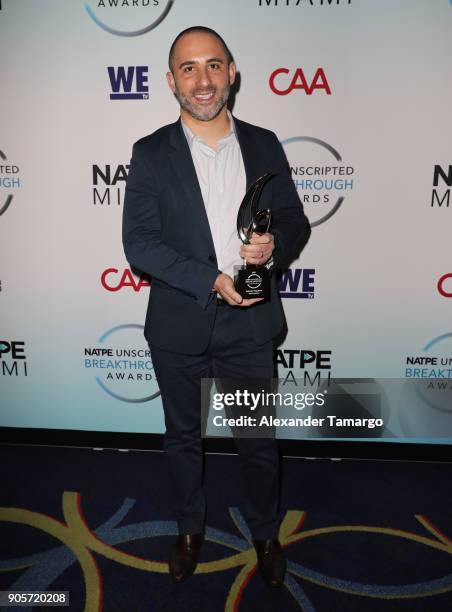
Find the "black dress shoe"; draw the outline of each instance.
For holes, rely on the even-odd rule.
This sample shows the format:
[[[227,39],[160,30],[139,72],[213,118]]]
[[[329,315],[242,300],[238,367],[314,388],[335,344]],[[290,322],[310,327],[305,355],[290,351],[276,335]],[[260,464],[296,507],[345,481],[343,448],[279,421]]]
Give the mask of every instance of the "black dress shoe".
[[[258,570],[268,586],[275,587],[279,587],[283,585],[286,568],[286,561],[280,544],[277,539],[269,539],[265,540],[252,540],[256,550],[258,562]]]
[[[176,582],[180,582],[190,576],[194,571],[196,567],[199,554],[204,538],[204,533],[198,533],[194,534],[180,534],[177,538],[176,545],[171,554],[169,562],[169,572],[172,578]]]

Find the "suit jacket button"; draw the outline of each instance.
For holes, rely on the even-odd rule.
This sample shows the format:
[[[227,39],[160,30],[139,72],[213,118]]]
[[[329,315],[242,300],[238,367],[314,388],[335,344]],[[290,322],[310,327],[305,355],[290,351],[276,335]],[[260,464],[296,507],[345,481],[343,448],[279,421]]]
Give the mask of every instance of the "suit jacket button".
[[[210,262],[214,262],[216,258],[215,257],[214,255],[210,255],[209,254],[208,259]]]

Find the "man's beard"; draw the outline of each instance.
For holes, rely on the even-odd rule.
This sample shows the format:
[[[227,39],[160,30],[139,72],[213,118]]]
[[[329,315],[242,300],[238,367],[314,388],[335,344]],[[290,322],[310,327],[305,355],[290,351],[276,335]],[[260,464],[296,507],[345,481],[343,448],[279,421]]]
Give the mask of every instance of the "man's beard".
[[[219,91],[215,88],[204,90],[195,90],[188,96],[181,94],[177,87],[174,93],[181,107],[195,119],[202,121],[209,121],[215,118],[226,104],[228,100],[230,92],[230,85],[228,84],[221,90],[220,90],[214,105],[204,109],[202,106],[197,106],[192,100],[191,96],[205,94],[214,92],[215,94]]]

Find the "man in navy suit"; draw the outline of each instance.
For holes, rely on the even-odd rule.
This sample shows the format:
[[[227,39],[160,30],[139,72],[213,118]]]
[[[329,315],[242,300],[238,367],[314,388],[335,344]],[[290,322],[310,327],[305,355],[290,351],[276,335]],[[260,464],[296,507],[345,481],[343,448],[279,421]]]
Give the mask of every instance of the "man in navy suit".
[[[270,379],[273,374],[272,341],[283,329],[284,317],[274,278],[271,282],[271,297],[267,300],[243,299],[233,287],[233,269],[245,259],[250,264],[264,265],[272,259],[277,267],[288,260],[307,236],[309,226],[296,192],[281,145],[274,133],[238,120],[226,108],[236,72],[233,58],[223,39],[211,29],[199,26],[182,31],[171,46],[167,81],[180,106],[180,119],[134,143],[124,203],[123,241],[126,257],[132,266],[149,274],[152,280],[145,330],[162,398],[165,417],[164,447],[174,488],[179,535],[169,561],[169,573],[178,582],[190,576],[195,569],[204,537],[206,502],[202,486],[203,463],[200,407],[202,377]],[[284,580],[285,560],[278,539],[279,464],[276,439],[268,438],[235,438],[246,493],[243,510],[256,550],[259,570],[268,585],[280,586]],[[237,236],[236,221],[238,208],[247,188],[259,177],[269,171],[276,174],[263,191],[259,207],[271,209],[272,221],[269,233],[252,236],[250,245],[242,245]]]

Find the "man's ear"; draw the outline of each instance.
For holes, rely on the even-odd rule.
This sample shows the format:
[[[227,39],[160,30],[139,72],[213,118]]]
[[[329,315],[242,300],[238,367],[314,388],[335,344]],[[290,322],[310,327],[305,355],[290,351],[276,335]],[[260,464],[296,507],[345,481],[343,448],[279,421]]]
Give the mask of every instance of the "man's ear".
[[[174,77],[172,72],[170,71],[169,70],[166,74],[167,81],[170,88],[173,93],[175,93],[176,89],[176,87]]]
[[[236,67],[234,62],[230,62],[228,70],[229,70],[229,80],[231,86],[234,83],[236,75]]]

